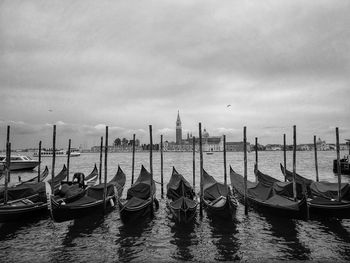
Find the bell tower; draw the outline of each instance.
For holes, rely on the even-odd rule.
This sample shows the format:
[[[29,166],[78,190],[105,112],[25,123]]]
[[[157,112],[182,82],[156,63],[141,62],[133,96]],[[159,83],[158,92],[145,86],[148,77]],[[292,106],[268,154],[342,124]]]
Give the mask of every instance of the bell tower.
[[[176,144],[180,145],[181,143],[182,145],[182,127],[180,118],[179,114],[179,110],[178,112],[176,124]]]

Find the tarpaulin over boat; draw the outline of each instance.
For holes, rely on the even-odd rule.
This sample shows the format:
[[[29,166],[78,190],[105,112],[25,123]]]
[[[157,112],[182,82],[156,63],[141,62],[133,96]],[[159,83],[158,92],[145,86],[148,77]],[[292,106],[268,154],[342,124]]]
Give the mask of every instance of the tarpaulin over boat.
[[[273,187],[268,187],[262,184],[263,183],[259,183],[254,187],[252,187],[247,189],[248,195],[254,198],[255,199],[259,199],[260,201],[264,201],[271,197],[273,193],[272,188]]]
[[[262,204],[268,205],[272,207],[286,209],[294,210],[298,210],[300,206],[300,202],[295,202],[283,196],[277,194],[273,192],[273,187],[269,187],[261,183],[255,183],[247,181],[247,193],[249,198],[258,202]],[[230,175],[232,187],[242,195],[244,195],[244,178],[242,175],[235,173],[230,167]]]
[[[313,181],[313,180],[308,179],[296,173],[295,178],[296,182],[302,184],[306,185],[308,187],[310,186]],[[286,169],[286,177],[289,182],[293,181],[293,172],[290,171]],[[281,163],[280,166],[281,169],[283,175],[284,172],[284,167]]]
[[[187,197],[191,199],[195,196],[195,194],[192,187],[188,181],[180,174],[178,173],[174,167],[173,166],[173,170],[172,175],[168,184],[167,185],[167,197],[170,199],[175,200],[183,196]]]
[[[229,186],[223,184],[218,182],[203,169],[203,188],[204,198],[211,200],[214,200],[221,196],[226,196],[230,194],[230,190]]]
[[[295,202],[286,198],[282,196],[276,194],[272,196],[267,200],[266,199],[265,203],[276,207],[281,207],[285,209],[287,209],[298,210],[300,205],[299,202]]]
[[[153,181],[151,182],[152,178],[151,174],[142,166],[140,174],[138,178],[134,184],[128,189],[127,194],[127,199],[131,199],[132,197],[136,197],[142,199],[146,199],[150,198],[152,191],[152,195],[154,194],[156,189]]]
[[[79,185],[78,183],[69,185],[69,184],[64,183],[66,184],[62,184],[60,188],[57,192],[56,195],[57,195],[63,198],[69,198],[75,196],[76,196],[80,193],[84,191]]]
[[[294,197],[293,192],[293,183],[291,182],[282,182],[277,179],[270,176],[261,172],[260,170],[255,170],[255,173],[259,182],[260,183],[268,187],[272,187],[274,192],[275,193],[283,196],[290,197]],[[297,198],[301,200],[304,194],[303,185],[299,183],[296,183]],[[305,184],[304,187],[306,187]]]
[[[100,200],[104,199],[103,198],[104,187],[104,183],[102,183],[95,186],[93,186],[87,189],[87,196]],[[114,185],[110,183],[107,183],[107,191],[106,196],[109,196],[114,195]]]
[[[313,195],[330,199],[337,199],[338,197],[338,183],[322,182],[313,182],[310,186],[311,191]],[[349,199],[350,197],[349,188],[350,190],[350,185],[347,183],[342,183],[341,186],[341,197],[345,199]]]
[[[45,183],[44,182],[40,182],[38,183],[26,183],[12,188],[8,188],[8,200],[14,200],[23,198],[31,196],[37,194],[42,197],[46,199]]]
[[[181,209],[185,211],[188,209],[195,208],[197,206],[197,202],[188,198],[184,197],[181,197],[176,200],[170,203],[170,206],[174,209],[179,210],[177,209]]]

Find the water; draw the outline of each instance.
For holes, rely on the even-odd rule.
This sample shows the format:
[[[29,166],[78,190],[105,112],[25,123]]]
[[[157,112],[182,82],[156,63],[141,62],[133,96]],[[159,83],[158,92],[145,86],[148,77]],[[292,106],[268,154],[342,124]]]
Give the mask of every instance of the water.
[[[230,260],[253,261],[262,261],[289,259],[294,260],[350,261],[350,220],[346,219],[340,220],[334,219],[302,221],[261,215],[250,209],[248,217],[244,215],[244,207],[240,204],[235,221],[229,222],[213,221],[205,215],[201,220],[198,215],[194,224],[184,227],[179,227],[173,221],[166,208],[165,200],[161,200],[159,209],[152,220],[141,221],[132,226],[125,226],[120,220],[117,209],[104,216],[86,218],[56,224],[46,217],[24,222],[0,224],[0,257],[2,262],[54,261],[67,262],[106,261],[104,262],[128,261],[201,261],[206,262]],[[192,183],[192,153],[164,153],[164,183],[168,183],[173,165]],[[283,152],[259,152],[259,167],[261,171],[283,180],[279,166],[283,159]],[[126,189],[130,187],[131,167],[131,153],[110,153],[108,159],[108,177],[110,178],[116,173],[118,163],[127,175]],[[336,156],[335,152],[319,152],[319,179],[336,182],[337,179],[332,172],[332,161]],[[297,152],[297,172],[311,179],[315,178],[314,157],[312,152]],[[223,182],[223,153],[216,153],[212,155],[204,155],[204,169],[219,180]],[[92,170],[94,163],[99,163],[99,154],[84,154],[71,160],[71,175],[77,170],[87,174]],[[230,153],[226,154],[228,162],[236,172],[243,173],[243,153]],[[149,155],[145,153],[136,153],[135,174],[136,179],[142,163],[149,170]],[[154,151],[154,179],[160,183],[160,154]],[[254,180],[253,167],[255,156],[253,152],[248,154],[248,179]],[[34,173],[12,173],[12,181],[16,181],[19,174],[24,179],[34,176]],[[196,165],[196,191],[198,191],[199,175],[199,158],[197,154]],[[56,165],[56,174],[67,160],[58,157]],[[292,152],[287,152],[287,168],[292,169]],[[51,167],[51,158],[44,159],[43,164]],[[350,177],[342,176],[342,181],[349,182]],[[157,185],[157,195],[160,199],[160,185]]]

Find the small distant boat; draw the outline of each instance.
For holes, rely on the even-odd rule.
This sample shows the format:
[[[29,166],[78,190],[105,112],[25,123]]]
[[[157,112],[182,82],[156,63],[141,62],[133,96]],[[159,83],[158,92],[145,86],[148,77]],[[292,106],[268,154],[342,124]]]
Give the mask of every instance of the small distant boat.
[[[215,153],[213,152],[206,152],[207,155],[213,155]]]
[[[53,149],[51,148],[47,148],[49,149],[44,148],[41,152],[41,157],[52,157],[53,155]],[[55,152],[55,157],[67,157],[69,152],[62,149],[57,149]],[[81,155],[81,154],[79,150],[80,149],[72,148],[70,152],[70,157],[77,157]],[[39,154],[38,152],[34,152],[33,156],[38,158]]]
[[[190,184],[182,175],[178,173],[174,167],[173,168],[172,175],[168,184],[167,185],[167,205],[173,216],[178,223],[187,223],[191,222],[194,218],[196,214],[197,203],[196,198],[195,192]]]
[[[39,161],[31,159],[30,157],[23,155],[15,155],[10,157],[10,169],[11,171],[28,170],[32,170],[37,166],[39,165]],[[5,170],[6,160],[6,156],[2,155],[0,157],[0,171],[4,171]]]

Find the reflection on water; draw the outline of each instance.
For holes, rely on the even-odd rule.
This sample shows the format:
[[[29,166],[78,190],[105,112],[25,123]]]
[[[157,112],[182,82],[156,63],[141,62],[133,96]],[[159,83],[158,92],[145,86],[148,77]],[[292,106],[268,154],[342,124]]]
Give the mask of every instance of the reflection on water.
[[[129,224],[123,225],[119,227],[119,236],[115,243],[119,245],[118,251],[119,261],[124,262],[128,262],[134,259],[138,258],[140,252],[142,252],[142,246],[145,241],[145,238],[141,238],[147,228],[148,230],[150,226],[150,219],[142,220],[136,221],[134,225]]]
[[[241,259],[238,253],[239,252],[240,244],[238,239],[236,235],[238,231],[236,226],[237,222],[236,220],[226,221],[228,220],[223,220],[219,218],[212,217],[208,220],[211,228],[211,237],[213,244],[217,247],[217,252],[215,255],[215,260],[219,260],[221,261],[225,260],[229,261]]]
[[[190,248],[193,244],[193,243],[196,239],[195,228],[196,220],[191,223],[186,225],[183,225],[175,223],[171,226],[171,231],[172,237],[170,241],[170,243],[176,246],[176,252],[175,250],[172,256],[174,259],[179,260],[190,261],[194,259],[194,255],[191,252]]]
[[[275,243],[279,249],[280,248],[283,253],[283,259],[289,259],[306,260],[310,259],[310,249],[304,246],[304,244],[299,240],[298,236],[298,232],[296,224],[296,220],[292,219],[284,218],[283,219],[276,217],[268,216],[264,219],[271,225],[270,229],[272,236],[276,238],[279,241]]]

